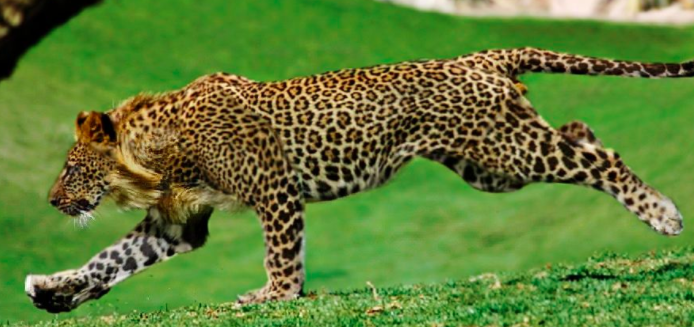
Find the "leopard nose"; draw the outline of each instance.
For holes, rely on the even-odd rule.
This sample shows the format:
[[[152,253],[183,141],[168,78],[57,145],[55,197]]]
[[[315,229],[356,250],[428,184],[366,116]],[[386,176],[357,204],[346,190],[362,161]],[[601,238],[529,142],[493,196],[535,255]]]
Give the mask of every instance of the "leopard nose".
[[[60,202],[61,201],[57,198],[51,198],[49,201],[52,206],[57,207],[59,206]]]
[[[68,200],[66,195],[64,191],[59,185],[57,182],[56,185],[53,186],[48,195],[48,200],[51,205],[57,208],[58,207],[62,204]]]

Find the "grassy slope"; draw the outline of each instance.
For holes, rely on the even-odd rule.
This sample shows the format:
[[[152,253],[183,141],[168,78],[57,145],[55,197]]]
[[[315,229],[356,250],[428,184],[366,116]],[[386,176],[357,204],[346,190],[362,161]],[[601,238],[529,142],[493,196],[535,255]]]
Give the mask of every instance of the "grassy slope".
[[[63,321],[46,321],[36,326],[164,326],[202,325],[207,326],[370,326],[376,325],[431,326],[457,325],[472,326],[675,326],[694,326],[694,247],[675,251],[654,253],[633,257],[606,255],[593,257],[587,262],[576,265],[556,265],[521,273],[487,274],[473,277],[465,281],[376,289],[364,289],[345,292],[320,292],[299,300],[287,303],[273,303],[236,308],[231,304],[195,305],[182,308],[96,317]]]
[[[279,79],[329,70],[419,58],[449,57],[481,49],[530,45],[591,55],[643,60],[678,61],[694,56],[694,29],[658,28],[575,22],[473,20],[421,13],[368,1],[219,0],[197,1],[115,0],[89,10],[52,34],[26,56],[11,80],[0,84],[0,321],[48,319],[52,316],[35,310],[23,293],[23,277],[28,273],[47,273],[76,266],[129,229],[144,215],[140,212],[120,213],[107,204],[89,230],[79,230],[46,203],[45,194],[62,164],[64,153],[71,144],[72,122],[78,110],[105,110],[120,100],[143,90],[160,91],[180,87],[201,74],[221,70],[242,74],[258,80]],[[314,290],[362,287],[367,279],[380,286],[457,279],[487,271],[514,271],[553,262],[578,262],[598,250],[631,253],[691,243],[694,232],[690,227],[680,238],[668,239],[652,233],[607,196],[586,189],[555,185],[535,185],[515,194],[493,195],[473,191],[452,174],[431,163],[417,160],[389,185],[377,191],[308,207],[308,288]],[[656,81],[535,75],[524,78],[531,90],[530,98],[549,122],[558,125],[575,118],[587,121],[607,145],[617,149],[642,178],[676,199],[686,218],[694,213],[694,202],[687,201],[694,190],[692,143],[694,112],[692,80],[666,80]],[[158,309],[196,303],[222,302],[263,283],[262,242],[256,220],[248,213],[233,218],[227,213],[217,213],[211,223],[212,235],[207,247],[153,269],[117,287],[108,296],[63,317]]]

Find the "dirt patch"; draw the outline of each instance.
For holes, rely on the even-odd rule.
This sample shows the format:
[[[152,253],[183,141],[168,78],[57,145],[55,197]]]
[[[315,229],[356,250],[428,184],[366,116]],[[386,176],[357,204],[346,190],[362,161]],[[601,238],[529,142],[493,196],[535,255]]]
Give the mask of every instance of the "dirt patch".
[[[377,0],[412,7],[422,10],[442,12],[452,14],[466,16],[485,16],[506,17],[525,16],[536,17],[585,19],[660,24],[681,25],[694,23],[694,0],[543,0]]]

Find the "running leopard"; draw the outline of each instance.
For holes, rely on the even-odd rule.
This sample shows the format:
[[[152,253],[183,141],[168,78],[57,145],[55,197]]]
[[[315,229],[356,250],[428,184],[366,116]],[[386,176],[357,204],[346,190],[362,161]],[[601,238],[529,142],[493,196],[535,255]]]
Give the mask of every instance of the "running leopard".
[[[543,120],[523,95],[525,88],[516,78],[526,72],[540,72],[653,78],[694,76],[694,61],[678,64],[660,64],[617,61],[572,55],[531,48],[485,51],[446,60],[428,60],[345,70],[275,82],[256,82],[240,76],[222,73],[202,77],[179,90],[156,95],[138,95],[106,112],[82,112],[75,121],[76,141],[49,196],[50,203],[64,213],[85,219],[106,196],[124,207],[147,210],[146,218],[132,231],[79,268],[50,275],[28,275],[25,290],[36,306],[51,312],[70,311],[87,300],[99,298],[118,283],[152,265],[203,246],[208,233],[207,222],[215,208],[247,207],[255,210],[263,226],[266,250],[265,263],[268,281],[263,288],[240,297],[239,304],[293,299],[302,294],[305,277],[304,250],[304,210],[306,203],[340,198],[380,186],[416,156],[441,163],[475,188],[487,192],[511,192],[535,182],[580,184],[607,193],[658,233],[677,236],[683,228],[682,217],[672,200],[639,179],[613,150],[607,149],[585,123],[575,121],[556,129]]]

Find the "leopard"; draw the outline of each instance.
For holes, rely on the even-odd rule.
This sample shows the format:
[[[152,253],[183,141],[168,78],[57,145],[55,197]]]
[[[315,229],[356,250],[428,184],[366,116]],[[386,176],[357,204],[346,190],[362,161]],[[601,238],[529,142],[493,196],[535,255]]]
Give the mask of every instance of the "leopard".
[[[120,207],[146,211],[145,218],[131,231],[78,268],[47,275],[28,274],[24,289],[36,307],[51,312],[69,312],[84,302],[102,297],[115,285],[153,265],[204,246],[209,233],[208,222],[214,210],[247,208],[257,214],[264,233],[266,283],[262,288],[237,297],[239,305],[294,299],[305,294],[305,208],[308,203],[334,200],[384,185],[413,158],[424,158],[441,164],[475,189],[493,193],[514,192],[532,183],[559,183],[585,186],[606,193],[658,233],[674,237],[684,229],[682,215],[672,200],[640,179],[613,149],[606,148],[586,122],[574,121],[555,129],[539,115],[526,96],[527,88],[517,77],[525,73],[553,73],[654,78],[694,77],[694,60],[677,63],[653,63],[605,59],[528,47],[486,50],[447,59],[420,60],[337,71],[279,81],[259,82],[240,75],[218,73],[202,76],[181,89],[160,93],[141,93],[105,111],[82,111],[75,120],[75,143],[68,152],[65,164],[49,193],[48,202],[65,214],[87,222],[103,199],[111,199]]]

